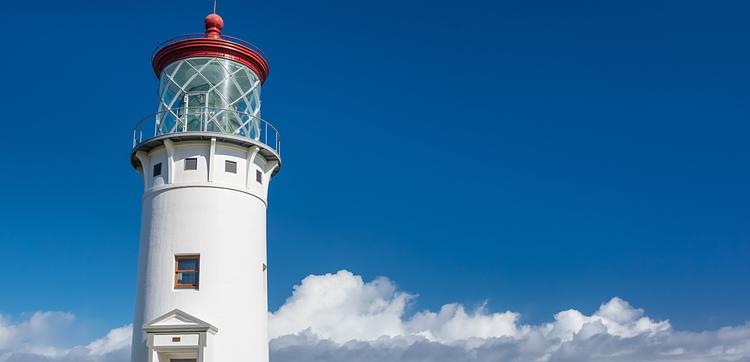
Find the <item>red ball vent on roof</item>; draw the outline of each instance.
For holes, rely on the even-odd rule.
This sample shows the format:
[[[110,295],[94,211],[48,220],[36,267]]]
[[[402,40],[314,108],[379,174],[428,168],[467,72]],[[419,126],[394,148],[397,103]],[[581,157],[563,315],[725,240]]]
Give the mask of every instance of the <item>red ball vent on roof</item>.
[[[221,31],[224,25],[223,19],[217,14],[209,14],[205,19],[204,23],[205,23],[206,38],[216,39],[220,39]]]
[[[267,59],[257,47],[240,39],[220,34],[225,22],[218,14],[210,14],[205,19],[205,34],[191,34],[179,36],[166,41],[158,46],[152,59],[152,66],[158,78],[163,70],[171,63],[178,60],[195,57],[214,57],[228,59],[243,64],[255,72],[264,84],[270,70]]]

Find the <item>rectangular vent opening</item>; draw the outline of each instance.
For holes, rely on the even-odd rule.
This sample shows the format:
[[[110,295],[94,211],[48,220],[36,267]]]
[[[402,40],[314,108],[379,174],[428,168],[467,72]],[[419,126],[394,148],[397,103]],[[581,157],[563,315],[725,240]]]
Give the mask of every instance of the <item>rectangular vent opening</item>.
[[[230,173],[237,173],[237,163],[233,161],[227,161],[229,160],[225,161],[225,172]]]
[[[185,170],[197,170],[197,158],[186,158],[185,161]]]

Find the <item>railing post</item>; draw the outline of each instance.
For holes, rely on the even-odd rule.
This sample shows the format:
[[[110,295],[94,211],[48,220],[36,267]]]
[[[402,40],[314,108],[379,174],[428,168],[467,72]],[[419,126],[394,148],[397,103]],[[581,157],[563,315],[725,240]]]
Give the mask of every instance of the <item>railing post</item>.
[[[247,117],[247,121],[243,124],[247,124],[246,132],[246,134],[245,132],[247,138],[254,139],[253,132],[257,131],[259,136],[260,131],[261,133],[260,127],[256,127],[256,119],[251,115],[253,114],[246,113],[242,113]]]
[[[208,106],[204,107],[203,127],[202,127],[204,132],[206,132],[207,131],[208,121],[209,120],[208,115]]]

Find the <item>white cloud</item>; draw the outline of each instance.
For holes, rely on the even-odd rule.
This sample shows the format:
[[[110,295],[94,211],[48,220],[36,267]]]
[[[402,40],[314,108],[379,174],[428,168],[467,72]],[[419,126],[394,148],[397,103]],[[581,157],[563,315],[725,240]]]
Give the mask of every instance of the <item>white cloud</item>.
[[[0,362],[45,362],[49,361],[70,362],[124,362],[129,359],[130,338],[132,334],[130,326],[113,329],[104,337],[85,346],[66,347],[68,338],[75,325],[76,319],[72,314],[59,312],[36,312],[27,319],[14,324],[9,317],[0,316]]]
[[[452,362],[515,361],[689,361],[697,362],[750,361],[750,324],[699,333],[675,331],[667,321],[656,321],[646,316],[642,309],[634,308],[626,301],[616,297],[603,304],[590,316],[575,310],[558,312],[552,321],[538,325],[519,325],[519,314],[509,311],[497,313],[488,312],[484,306],[472,311],[459,304],[445,304],[438,312],[424,311],[407,318],[405,312],[407,304],[416,298],[412,295],[399,291],[393,283],[384,277],[365,283],[361,277],[346,271],[306,277],[282,307],[271,315],[271,340],[272,362],[301,361],[361,361],[387,361],[391,362],[410,361]]]
[[[397,336],[406,333],[401,319],[407,303],[413,296],[397,291],[393,283],[384,278],[379,278],[365,284],[361,277],[346,271],[341,271],[335,274],[311,275],[305,278],[300,285],[294,287],[293,295],[270,317],[270,338],[295,333],[311,327],[313,333],[341,342],[352,339],[369,340],[384,336]]]
[[[66,328],[76,320],[72,314],[59,312],[38,312],[31,315],[28,319],[16,324],[13,323],[9,317],[0,315],[0,351],[12,346],[22,346],[34,343],[51,343],[56,342],[57,335],[53,332],[56,329]]]
[[[432,362],[561,361],[665,362],[669,361],[700,362],[750,362],[750,323],[703,332],[675,331],[667,321],[655,321],[623,299],[613,298],[589,316],[573,309],[559,312],[549,322],[536,325],[520,324],[518,312],[489,312],[485,306],[470,311],[460,304],[446,304],[437,312],[425,311],[407,317],[406,308],[417,296],[399,290],[387,277],[365,282],[361,277],[345,271],[332,274],[307,276],[297,287],[283,306],[270,315],[271,362]],[[8,317],[0,316],[0,362],[129,362],[130,326],[113,329],[106,336],[87,345],[65,348],[61,336],[76,322],[73,315],[56,312],[45,312],[32,314],[28,319],[14,324]]]
[[[531,333],[539,333],[546,337],[569,341],[585,328],[584,335],[603,333],[619,337],[632,337],[642,334],[652,334],[669,330],[670,326],[667,321],[656,322],[644,316],[644,310],[634,308],[626,301],[616,297],[604,304],[591,317],[574,310],[563,311],[554,316],[554,322],[537,326],[518,325],[519,314],[514,312],[490,313],[483,306],[469,313],[461,304],[446,304],[437,312],[426,311],[417,313],[409,319],[404,318],[407,303],[414,299],[413,295],[399,291],[391,281],[382,277],[366,284],[362,278],[347,271],[340,271],[336,274],[312,275],[304,279],[300,285],[294,287],[294,293],[279,310],[270,315],[271,338],[297,333],[307,330],[320,337],[341,343],[352,340],[371,341],[383,336],[419,336],[434,342],[448,343],[475,338],[483,339],[504,337],[521,338]]]
[[[100,356],[115,352],[125,347],[129,347],[131,342],[132,332],[132,325],[117,328],[112,330],[104,337],[88,344],[85,348],[89,351],[91,355]]]

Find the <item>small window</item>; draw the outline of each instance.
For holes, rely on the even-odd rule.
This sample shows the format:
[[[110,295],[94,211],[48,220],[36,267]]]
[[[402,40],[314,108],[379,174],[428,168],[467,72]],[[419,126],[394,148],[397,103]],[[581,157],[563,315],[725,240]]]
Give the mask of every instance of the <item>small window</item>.
[[[232,173],[237,173],[237,163],[233,161],[225,161],[225,172]]]
[[[153,171],[152,173],[153,177],[156,177],[161,175],[162,167],[162,163],[158,163],[153,166]]]
[[[256,180],[257,182],[262,184],[263,176],[263,175],[260,170],[256,170]]]
[[[197,158],[186,158],[185,161],[185,165],[184,169],[187,170],[197,170]]]
[[[175,289],[198,289],[199,281],[199,269],[200,259],[199,255],[183,255],[175,257]]]

